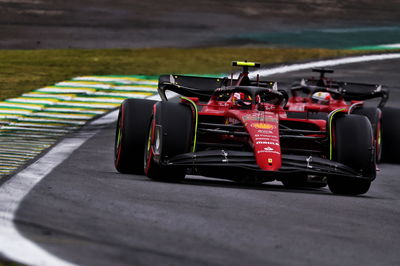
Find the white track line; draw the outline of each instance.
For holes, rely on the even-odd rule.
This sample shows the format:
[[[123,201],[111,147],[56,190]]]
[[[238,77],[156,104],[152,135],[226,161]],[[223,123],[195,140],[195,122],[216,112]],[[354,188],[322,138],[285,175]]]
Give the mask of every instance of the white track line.
[[[56,265],[74,265],[56,257],[40,247],[33,242],[23,237],[15,227],[14,223],[15,213],[18,209],[20,203],[33,187],[37,184],[57,166],[70,156],[70,154],[98,132],[98,130],[93,132],[75,135],[65,139],[53,148],[44,156],[24,170],[15,175],[8,181],[0,187],[0,253],[10,259],[29,265],[47,265],[51,266]],[[118,111],[114,111],[90,124],[95,125],[108,124],[116,120]]]
[[[0,187],[0,254],[12,260],[31,265],[49,266],[66,265],[74,265],[53,255],[30,240],[23,237],[14,225],[15,214],[24,198],[36,184],[37,184],[56,167],[69,157],[72,152],[77,149],[90,138],[95,135],[98,131],[93,132],[66,138],[53,148],[44,156],[21,172],[14,176]],[[316,67],[321,67],[372,61],[393,59],[400,58],[400,54],[375,55],[354,57],[313,62],[310,63],[290,65],[252,72],[251,76],[259,75],[263,76],[300,70]],[[114,111],[109,114],[99,119],[92,122],[91,124],[104,124],[114,122],[117,117],[117,111]],[[160,99],[156,96],[153,96],[148,99]]]
[[[348,64],[364,62],[385,60],[396,59],[400,58],[400,53],[394,53],[392,54],[366,55],[350,57],[338,59],[324,60],[306,63],[302,63],[289,65],[285,65],[268,69],[262,69],[254,71],[249,74],[250,77],[254,77],[258,74],[261,76],[266,76],[280,73],[284,73],[313,68],[320,67],[334,66]]]

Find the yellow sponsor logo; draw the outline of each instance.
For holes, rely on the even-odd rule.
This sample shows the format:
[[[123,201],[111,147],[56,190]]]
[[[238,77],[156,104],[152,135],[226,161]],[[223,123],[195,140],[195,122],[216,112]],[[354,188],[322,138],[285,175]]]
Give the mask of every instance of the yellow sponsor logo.
[[[251,126],[257,129],[274,129],[275,127],[274,125],[267,123],[253,123],[255,124],[251,124]]]

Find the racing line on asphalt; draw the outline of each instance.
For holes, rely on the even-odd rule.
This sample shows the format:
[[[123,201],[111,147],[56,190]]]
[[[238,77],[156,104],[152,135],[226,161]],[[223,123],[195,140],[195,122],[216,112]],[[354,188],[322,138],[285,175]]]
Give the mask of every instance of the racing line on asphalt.
[[[0,241],[2,244],[0,252],[2,255],[12,260],[32,265],[74,265],[69,262],[59,259],[33,242],[23,237],[19,232],[14,224],[15,214],[24,198],[36,184],[37,184],[49,173],[66,159],[67,159],[72,152],[77,149],[89,139],[101,130],[102,126],[106,125],[115,121],[117,116],[117,111],[113,111],[99,119],[92,122],[85,126],[95,128],[89,133],[82,133],[78,132],[66,137],[42,157],[22,171],[18,173],[4,183],[0,188]],[[283,73],[316,67],[320,67],[331,66],[379,60],[387,60],[400,58],[400,54],[371,55],[319,61],[301,64],[286,65],[269,69],[252,72],[251,75],[259,74],[263,76],[279,73]],[[38,146],[43,145],[52,145],[51,141],[49,142],[38,142]],[[52,93],[52,88],[39,92],[42,93]],[[6,145],[0,146],[0,150],[8,146]],[[23,147],[24,142],[17,144]],[[64,136],[69,132],[62,132]],[[99,81],[103,78],[98,77]],[[69,86],[72,84],[63,84]],[[15,164],[18,165],[18,159]]]

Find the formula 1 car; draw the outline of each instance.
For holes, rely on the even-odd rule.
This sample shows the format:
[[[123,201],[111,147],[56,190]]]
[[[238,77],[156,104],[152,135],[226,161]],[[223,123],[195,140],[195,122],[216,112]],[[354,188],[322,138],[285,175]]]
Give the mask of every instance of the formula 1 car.
[[[243,62],[233,62],[233,66],[243,66],[243,72],[236,78],[213,78],[178,75],[164,75],[159,78],[159,94],[163,101],[157,102],[149,100],[127,99],[121,105],[117,125],[115,143],[115,167],[120,173],[146,174],[150,179],[174,182],[180,181],[188,174],[193,174],[228,179],[240,182],[260,183],[277,180],[287,184],[305,183],[323,187],[327,184],[333,193],[355,195],[366,193],[376,175],[376,154],[371,123],[366,117],[345,112],[342,108],[336,109],[323,118],[291,118],[285,109],[289,97],[285,91],[279,89],[275,82],[248,79],[248,67],[260,67],[259,63]],[[178,102],[167,98],[166,91],[172,91],[180,95]]]
[[[326,73],[332,73],[335,71],[328,69],[314,69],[311,71],[320,73],[319,78],[303,79],[299,82],[295,82],[290,89],[290,99],[285,107],[288,117],[297,118],[326,118],[329,113],[335,110],[342,109],[348,113],[366,116],[369,120],[373,129],[377,161],[380,162],[382,157],[384,162],[400,162],[397,152],[400,148],[400,124],[398,120],[400,116],[400,109],[391,107],[385,107],[389,94],[388,90],[384,86],[377,84],[371,84],[337,81],[330,79],[325,76]],[[365,101],[375,99],[380,101],[374,101],[365,102]]]

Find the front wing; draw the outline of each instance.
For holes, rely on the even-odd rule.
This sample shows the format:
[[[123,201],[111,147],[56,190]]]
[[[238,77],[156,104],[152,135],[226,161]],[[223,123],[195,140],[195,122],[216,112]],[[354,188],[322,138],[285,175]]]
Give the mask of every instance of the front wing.
[[[266,181],[271,181],[276,179],[296,177],[303,174],[324,176],[329,177],[343,177],[365,179],[371,179],[367,177],[363,177],[360,173],[349,167],[341,163],[317,157],[296,155],[282,155],[282,167],[277,171],[267,171],[260,168],[256,163],[253,152],[249,152],[225,150],[209,150],[197,152],[181,154],[173,157],[168,160],[161,162],[167,166],[182,167],[192,169],[196,173],[219,178],[232,179],[237,179],[244,176],[249,177],[263,178]]]

